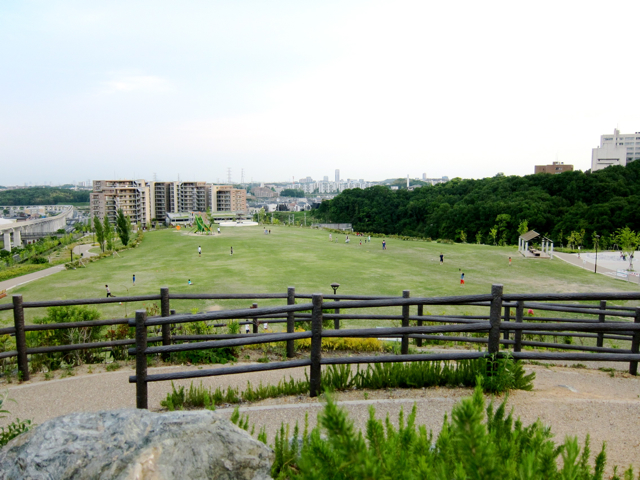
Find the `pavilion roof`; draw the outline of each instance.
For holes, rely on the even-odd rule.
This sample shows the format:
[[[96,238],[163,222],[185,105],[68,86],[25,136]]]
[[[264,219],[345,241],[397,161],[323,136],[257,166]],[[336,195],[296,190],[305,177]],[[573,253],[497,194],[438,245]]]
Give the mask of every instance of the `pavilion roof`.
[[[529,241],[541,235],[533,230],[531,230],[526,233],[520,236],[523,240],[528,242]]]

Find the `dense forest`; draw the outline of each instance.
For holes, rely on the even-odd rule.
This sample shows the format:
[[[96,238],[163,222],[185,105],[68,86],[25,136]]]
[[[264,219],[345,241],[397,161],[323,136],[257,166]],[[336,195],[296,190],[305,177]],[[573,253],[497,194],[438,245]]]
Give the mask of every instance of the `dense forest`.
[[[52,205],[78,203],[85,203],[89,202],[90,191],[77,191],[65,188],[45,187],[31,187],[8,190],[0,190],[0,206],[31,205]]]
[[[595,172],[572,171],[556,175],[540,174],[522,176],[498,176],[476,180],[453,179],[447,183],[421,187],[411,191],[405,189],[393,191],[383,186],[346,190],[332,200],[323,202],[314,215],[323,221],[351,223],[356,231],[447,239],[459,241],[490,243],[517,244],[518,230],[526,220],[528,227],[552,239],[557,244],[567,244],[567,238],[573,231],[583,235],[579,243],[585,246],[592,246],[594,232],[602,236],[601,247],[619,228],[628,227],[636,231],[640,229],[640,161],[631,163],[626,167],[614,166]]]

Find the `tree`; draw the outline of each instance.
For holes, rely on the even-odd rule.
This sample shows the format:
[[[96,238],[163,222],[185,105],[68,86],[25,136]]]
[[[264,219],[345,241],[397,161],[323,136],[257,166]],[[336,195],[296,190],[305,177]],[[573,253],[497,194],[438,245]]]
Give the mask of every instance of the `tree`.
[[[464,230],[460,230],[459,235],[459,236],[461,243],[466,243],[467,237],[467,236]]]
[[[489,235],[492,239],[494,245],[496,245],[496,239],[498,232],[498,228],[496,225],[489,230]]]
[[[124,246],[127,246],[130,239],[131,233],[131,223],[129,217],[125,216],[123,210],[119,209],[117,213],[116,224],[116,230],[117,234],[121,241]]]
[[[518,227],[518,231],[519,235],[522,235],[528,232],[528,220],[524,219],[526,220],[521,221]]]
[[[576,243],[578,246],[582,246],[585,235],[585,229],[581,229],[580,231],[573,232]]]
[[[96,215],[93,220],[94,222],[94,229],[96,237],[96,240],[99,244],[101,248],[102,252],[104,252],[104,246],[105,238],[103,226],[100,220]]]
[[[622,252],[628,255],[630,262],[629,266],[629,270],[633,270],[633,258],[632,256],[640,243],[640,235],[628,227],[625,227],[616,231],[616,241]]]
[[[482,243],[482,234],[481,232],[477,232],[476,237],[476,242],[478,245]]]
[[[106,249],[110,251],[114,249],[113,234],[113,229],[110,223],[107,215],[105,214],[103,225],[104,237],[106,244]]]
[[[77,243],[69,243],[71,244],[67,245],[67,249],[69,250],[70,254],[70,262],[73,262],[73,251],[74,249],[77,245]]]
[[[284,189],[281,193],[280,195],[284,197],[288,197],[303,198],[305,195],[303,190],[297,189]]]

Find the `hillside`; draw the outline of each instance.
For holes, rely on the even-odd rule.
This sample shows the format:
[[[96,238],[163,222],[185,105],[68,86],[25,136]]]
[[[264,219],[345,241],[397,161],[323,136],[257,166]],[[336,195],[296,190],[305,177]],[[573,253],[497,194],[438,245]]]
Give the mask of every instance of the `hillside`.
[[[64,188],[48,187],[30,187],[24,188],[0,191],[0,205],[5,206],[30,205],[55,205],[60,204],[83,203],[89,202],[90,191],[77,191]]]
[[[447,183],[421,187],[411,192],[406,190],[391,191],[388,187],[380,186],[345,191],[330,201],[323,202],[316,213],[317,217],[324,221],[351,223],[356,231],[419,236],[460,240],[463,231],[468,242],[476,243],[478,234],[482,243],[489,243],[489,230],[495,226],[498,230],[498,238],[508,244],[517,244],[518,224],[527,219],[529,228],[549,237],[559,244],[572,231],[586,230],[583,245],[591,246],[594,232],[603,236],[604,243],[616,229],[627,226],[634,230],[640,230],[640,217],[637,209],[640,202],[640,162],[634,162],[625,167],[614,166],[595,172],[572,171],[557,175],[545,174],[518,176],[498,176],[476,180],[453,179]]]

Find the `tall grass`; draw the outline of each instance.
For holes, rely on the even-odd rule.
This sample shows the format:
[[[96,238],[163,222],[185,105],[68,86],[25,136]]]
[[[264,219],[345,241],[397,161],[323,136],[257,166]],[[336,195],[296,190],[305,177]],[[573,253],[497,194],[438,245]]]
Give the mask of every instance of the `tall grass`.
[[[428,362],[369,364],[364,370],[359,367],[354,371],[349,365],[332,365],[322,370],[321,381],[321,389],[326,392],[356,389],[418,388],[438,386],[473,387],[478,385],[478,378],[486,392],[501,393],[512,389],[531,390],[535,373],[526,375],[521,364],[508,356],[498,358],[492,357],[454,362]],[[276,385],[265,385],[261,383],[255,388],[249,381],[246,388],[242,393],[229,386],[225,392],[219,386],[216,390],[202,386],[194,387],[192,382],[188,391],[182,387],[176,388],[172,382],[172,390],[160,404],[170,410],[186,408],[208,408],[225,403],[251,402],[283,396],[293,396],[309,394],[309,381],[305,371],[305,380],[282,380]]]

